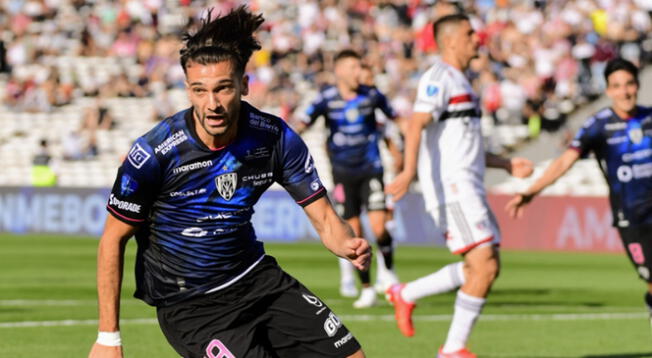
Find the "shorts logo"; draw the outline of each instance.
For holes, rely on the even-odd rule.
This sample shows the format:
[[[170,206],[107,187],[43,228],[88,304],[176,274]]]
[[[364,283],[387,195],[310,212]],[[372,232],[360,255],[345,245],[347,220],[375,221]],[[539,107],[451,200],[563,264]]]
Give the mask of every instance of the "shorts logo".
[[[206,349],[206,354],[205,358],[235,358],[235,355],[227,349],[225,345],[221,341],[217,339],[213,339],[208,345]]]
[[[121,182],[120,191],[122,196],[128,196],[132,194],[137,190],[138,186],[138,182],[128,175],[127,174],[123,174],[121,178]]]
[[[324,323],[324,329],[328,336],[331,337],[335,336],[335,335],[339,329],[342,325],[341,321],[340,320],[335,314],[331,312],[328,317]]]
[[[136,143],[129,152],[128,156],[128,160],[135,168],[140,169],[149,159],[152,156],[139,145],[141,144]]]
[[[319,307],[323,307],[323,303],[316,297],[311,295],[303,294],[303,298],[309,303],[319,308]]]
[[[235,192],[236,187],[237,183],[237,173],[226,173],[219,176],[215,178],[215,181],[218,192],[225,200],[229,201],[232,197]]]

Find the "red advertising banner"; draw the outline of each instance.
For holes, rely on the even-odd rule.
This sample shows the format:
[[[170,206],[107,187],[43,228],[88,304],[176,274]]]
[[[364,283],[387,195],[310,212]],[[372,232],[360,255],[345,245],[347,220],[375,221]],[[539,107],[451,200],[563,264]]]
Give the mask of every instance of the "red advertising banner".
[[[502,236],[502,248],[510,249],[604,252],[624,252],[623,247],[616,229],[612,227],[612,216],[608,200],[604,197],[580,197],[542,196],[538,197],[526,207],[524,216],[519,219],[513,219],[508,216],[504,208],[506,204],[512,197],[507,195],[489,195],[488,199],[500,225]]]

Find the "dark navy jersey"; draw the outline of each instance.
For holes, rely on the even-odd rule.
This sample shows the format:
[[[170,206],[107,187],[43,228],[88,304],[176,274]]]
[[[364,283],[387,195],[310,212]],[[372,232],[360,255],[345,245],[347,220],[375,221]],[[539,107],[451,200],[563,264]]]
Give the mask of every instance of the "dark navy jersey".
[[[610,188],[610,200],[614,218],[614,225],[619,227],[638,226],[645,224],[652,224],[652,108],[644,107],[638,107],[636,116],[629,119],[621,119],[609,108],[602,110],[587,120],[572,142],[571,147],[579,151],[584,158],[592,151],[595,155],[597,160]]]
[[[388,102],[387,98],[374,87],[359,86],[355,99],[343,100],[336,86],[327,86],[320,93],[318,97],[307,109],[307,116],[304,120],[307,125],[312,124],[319,116],[325,116],[326,124],[330,131],[327,143],[328,152],[334,172],[343,175],[365,173],[372,174],[383,173],[382,165],[378,143],[379,139],[383,136],[376,120],[375,109],[380,109],[389,119],[394,119],[397,115]]]
[[[283,186],[300,205],[305,206],[326,194],[305,143],[281,119],[259,111],[243,101],[237,135],[231,144],[216,150],[211,150],[200,141],[195,132],[191,109],[184,110],[165,120],[135,142],[119,170],[108,204],[108,209],[117,219],[141,227],[136,235],[138,246],[136,267],[137,289],[135,296],[153,305],[162,306],[199,294],[234,281],[264,255],[263,243],[257,241],[251,222],[253,207],[265,190],[275,181]]]

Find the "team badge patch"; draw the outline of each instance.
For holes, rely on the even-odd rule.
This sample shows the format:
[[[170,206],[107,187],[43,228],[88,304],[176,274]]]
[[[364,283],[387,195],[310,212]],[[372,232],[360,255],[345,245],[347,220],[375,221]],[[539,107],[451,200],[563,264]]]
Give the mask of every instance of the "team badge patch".
[[[128,196],[134,193],[138,188],[138,182],[128,175],[127,174],[123,174],[121,178],[121,182],[120,191],[122,196]]]
[[[216,187],[218,192],[225,200],[229,201],[232,197],[235,191],[237,184],[237,173],[226,173],[219,176],[215,178]]]
[[[426,93],[428,96],[432,96],[436,95],[439,91],[439,87],[434,85],[428,85],[426,89]]]
[[[642,128],[634,128],[630,130],[629,129],[628,133],[630,140],[635,144],[640,144],[643,138],[643,133],[641,129]]]
[[[127,157],[129,162],[136,168],[139,169],[148,161],[151,156],[148,152],[143,149],[138,143],[135,143],[129,152]]]

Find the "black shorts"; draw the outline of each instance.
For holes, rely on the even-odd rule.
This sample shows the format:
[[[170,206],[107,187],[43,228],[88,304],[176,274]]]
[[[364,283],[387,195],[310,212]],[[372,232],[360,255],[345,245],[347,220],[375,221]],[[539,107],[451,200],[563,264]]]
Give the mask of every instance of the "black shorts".
[[[193,298],[174,305],[157,309],[158,319],[162,330],[169,342],[178,353],[186,358],[224,358],[311,357],[347,357],[360,349],[359,343],[331,310],[317,297],[295,279],[281,269],[273,257],[266,256],[252,271],[231,286],[207,295]]]
[[[386,204],[384,190],[383,177],[383,173],[368,175],[355,176],[339,174],[334,172],[333,179],[335,187],[332,194],[336,209],[339,215],[346,219],[360,216],[363,206],[367,211],[386,210]]]
[[[641,226],[624,228],[618,228],[622,240],[629,258],[636,268],[639,275],[643,280],[652,283],[652,225]]]

